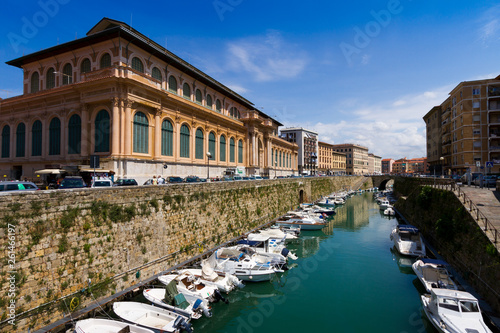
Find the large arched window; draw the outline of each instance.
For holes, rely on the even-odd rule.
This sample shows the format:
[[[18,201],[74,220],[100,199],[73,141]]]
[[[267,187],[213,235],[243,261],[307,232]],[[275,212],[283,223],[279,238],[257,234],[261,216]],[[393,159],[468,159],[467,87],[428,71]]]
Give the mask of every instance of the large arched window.
[[[89,59],[87,58],[82,61],[80,69],[81,73],[86,73],[91,71],[91,63]]]
[[[275,151],[274,164],[276,168],[278,161],[278,152],[276,149]]]
[[[177,82],[176,78],[172,75],[171,75],[168,80],[168,90],[176,94],[178,93],[177,90],[178,89]]]
[[[61,123],[59,119],[60,118],[55,117],[51,121],[49,125],[49,155],[60,155],[61,139]]]
[[[152,72],[152,77],[157,80],[162,81],[162,76],[161,72],[157,67],[153,67]]]
[[[37,120],[33,123],[32,128],[32,156],[41,156],[42,154],[42,124],[40,120]]]
[[[1,157],[4,158],[9,158],[10,156],[10,126],[6,125],[5,125],[2,130],[2,134],[1,135],[2,139],[1,152]]]
[[[168,120],[164,120],[162,123],[162,129],[161,127],[162,132],[161,137],[161,154],[165,156],[173,156],[173,127],[172,123]]]
[[[101,69],[106,68],[111,66],[111,55],[110,57],[109,53],[105,53],[101,58],[100,63],[100,67]]]
[[[132,60],[132,69],[133,69],[142,73],[144,73],[144,66],[142,62],[138,57],[134,57]]]
[[[31,77],[30,86],[30,92],[33,93],[38,92],[39,90],[39,74],[38,72],[34,72]]]
[[[279,155],[279,167],[282,167],[282,153],[280,150]]]
[[[202,104],[202,94],[200,90],[198,89],[196,89],[195,95],[195,99],[196,103],[201,104]]]
[[[235,117],[236,109],[235,107],[231,107],[229,111],[229,116],[233,118]]]
[[[225,162],[226,160],[226,139],[224,135],[221,135],[220,140],[220,160],[221,162]]]
[[[240,140],[238,142],[238,163],[243,163],[243,142],[244,141]]]
[[[215,160],[216,158],[216,137],[213,131],[209,135],[209,144],[208,149],[211,155],[211,158]]]
[[[79,115],[75,114],[71,116],[68,125],[68,154],[81,154],[81,119]]]
[[[72,67],[70,63],[67,63],[63,68],[62,79],[63,85],[71,84],[73,81],[72,79],[73,75],[72,71]]]
[[[203,132],[201,129],[197,129],[195,136],[195,158],[198,159],[204,159],[204,137]]]
[[[235,142],[234,138],[230,138],[230,147],[229,151],[230,155],[230,161],[231,163],[235,162]]]
[[[210,108],[211,110],[213,106],[213,103],[211,95],[208,95],[207,93],[206,100],[206,107]]]
[[[187,158],[191,157],[190,156],[190,134],[189,129],[187,125],[182,125],[180,132],[180,157]]]
[[[216,111],[220,113],[222,112],[222,107],[221,103],[219,99],[217,99],[216,102]]]
[[[24,157],[25,155],[25,141],[26,143],[25,137],[26,131],[26,127],[24,123],[20,123],[17,127],[16,132],[16,157]]]
[[[54,68],[49,68],[46,75],[46,89],[50,89],[55,87],[55,72]]]
[[[184,83],[183,86],[183,97],[187,99],[191,99],[191,91],[190,87],[188,83]]]
[[[101,110],[97,115],[95,121],[95,136],[94,134],[95,142],[95,152],[110,152],[110,118],[109,113],[105,110]]]
[[[147,118],[145,114],[141,112],[137,112],[134,116],[133,127],[133,151],[136,153],[148,153],[149,133],[148,128],[149,130],[149,123]]]

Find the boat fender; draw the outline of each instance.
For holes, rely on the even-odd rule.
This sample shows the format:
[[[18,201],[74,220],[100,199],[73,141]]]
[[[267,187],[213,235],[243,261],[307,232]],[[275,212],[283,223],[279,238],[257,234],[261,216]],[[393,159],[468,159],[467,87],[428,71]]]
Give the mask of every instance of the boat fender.
[[[221,300],[226,304],[230,303],[229,302],[226,298],[224,298],[218,289],[216,291],[215,289],[214,295],[217,303],[220,299]]]
[[[185,321],[181,316],[178,316],[174,322],[174,326],[177,330],[178,328],[180,332],[184,332],[191,333],[193,332],[193,330],[190,324]]]

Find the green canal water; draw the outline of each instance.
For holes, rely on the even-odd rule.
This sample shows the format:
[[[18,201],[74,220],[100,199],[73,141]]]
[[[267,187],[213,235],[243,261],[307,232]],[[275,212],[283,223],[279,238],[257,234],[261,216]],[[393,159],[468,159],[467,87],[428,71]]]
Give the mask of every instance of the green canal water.
[[[242,289],[234,291],[227,296],[231,304],[218,303],[213,305],[213,317],[192,321],[196,332],[208,333],[221,332],[250,333],[257,332],[380,332],[389,333],[435,332],[422,311],[419,296],[423,289],[410,267],[404,266],[410,263],[408,259],[398,257],[392,250],[393,243],[388,236],[398,220],[383,217],[370,192],[347,199],[346,205],[337,209],[337,214],[323,231],[303,231],[298,241],[286,246],[300,257],[293,268],[277,276],[272,282],[249,283]]]

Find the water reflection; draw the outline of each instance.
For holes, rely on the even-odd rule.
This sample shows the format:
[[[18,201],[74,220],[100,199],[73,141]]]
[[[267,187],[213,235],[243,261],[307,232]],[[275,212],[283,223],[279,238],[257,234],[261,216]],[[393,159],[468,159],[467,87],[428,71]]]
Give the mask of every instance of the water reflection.
[[[393,256],[393,260],[396,261],[396,262],[401,273],[414,275],[415,274],[412,268],[412,264],[413,264],[415,260],[410,257],[404,256],[399,253],[395,248],[394,245],[390,250]]]
[[[369,221],[370,212],[376,203],[368,199],[369,193],[365,193],[363,194],[354,196],[348,199],[348,204],[341,206],[336,209],[337,214],[336,214],[334,219],[336,228],[342,228],[351,231],[355,231],[368,225]]]

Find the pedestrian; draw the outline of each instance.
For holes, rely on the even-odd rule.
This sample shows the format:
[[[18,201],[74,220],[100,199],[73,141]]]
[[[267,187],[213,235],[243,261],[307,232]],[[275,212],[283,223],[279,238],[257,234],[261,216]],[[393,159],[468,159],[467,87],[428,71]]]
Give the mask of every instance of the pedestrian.
[[[157,176],[153,176],[152,183],[153,185],[157,185],[158,183],[156,177]]]
[[[158,182],[159,186],[161,184],[165,184],[165,180],[160,174],[158,177]]]

